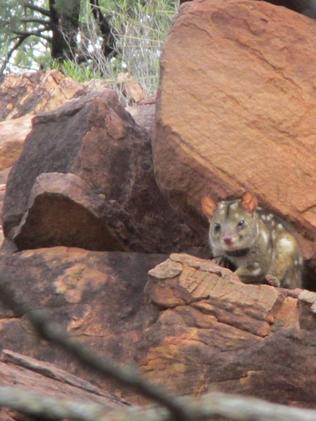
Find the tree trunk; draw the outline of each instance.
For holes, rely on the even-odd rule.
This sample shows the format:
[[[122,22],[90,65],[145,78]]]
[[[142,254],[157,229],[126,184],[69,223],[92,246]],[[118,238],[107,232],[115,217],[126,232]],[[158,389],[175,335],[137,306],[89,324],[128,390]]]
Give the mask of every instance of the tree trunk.
[[[66,2],[55,0],[49,0],[49,7],[51,15],[51,23],[53,35],[52,37],[51,52],[51,57],[59,61],[62,61],[66,59],[74,59],[77,42],[76,41],[76,37],[78,32],[80,7],[80,0],[69,0]]]

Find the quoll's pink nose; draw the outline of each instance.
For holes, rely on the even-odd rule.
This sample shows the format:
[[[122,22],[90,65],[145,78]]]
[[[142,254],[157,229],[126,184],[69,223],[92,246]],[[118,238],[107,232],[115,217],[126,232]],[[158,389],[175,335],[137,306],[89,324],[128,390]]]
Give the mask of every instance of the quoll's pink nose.
[[[224,237],[223,241],[224,241],[225,244],[230,246],[231,245],[233,244],[233,241],[231,237]]]

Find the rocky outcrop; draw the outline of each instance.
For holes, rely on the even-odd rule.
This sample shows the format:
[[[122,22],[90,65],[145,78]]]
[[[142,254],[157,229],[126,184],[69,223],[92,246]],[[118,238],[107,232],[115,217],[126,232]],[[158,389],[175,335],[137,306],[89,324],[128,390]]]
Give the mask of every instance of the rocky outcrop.
[[[0,272],[6,275],[4,279],[15,293],[18,300],[26,301],[34,308],[45,308],[52,319],[59,323],[73,336],[105,357],[112,357],[119,363],[124,365],[133,362],[141,352],[136,349],[143,332],[155,321],[159,310],[149,302],[143,291],[146,283],[148,270],[164,260],[165,256],[131,253],[109,252],[93,252],[76,248],[57,247],[45,249],[32,250],[0,256]],[[13,317],[12,312],[6,308],[4,303],[0,303],[1,347],[41,360],[53,363],[60,368],[98,384],[104,391],[109,390],[121,396],[120,388],[115,384],[97,378],[95,374],[83,369],[71,358],[54,347],[48,347],[46,343],[35,338],[24,316]]]
[[[0,171],[11,167],[16,162],[20,155],[23,148],[24,142],[27,136],[31,130],[31,115],[27,115],[16,119],[4,121],[0,122]]]
[[[125,250],[155,252],[169,252],[173,250],[187,250],[192,246],[199,244],[199,240],[192,230],[179,218],[159,191],[154,178],[149,134],[135,123],[133,119],[120,104],[115,93],[109,89],[98,93],[94,92],[71,102],[54,112],[37,115],[33,120],[33,126],[20,159],[11,171],[8,181],[3,214],[3,224],[5,236],[14,241],[19,249],[24,249],[59,245],[74,246],[97,250]]]
[[[206,229],[200,217],[200,199],[207,192],[217,200],[236,195],[246,190],[254,191],[263,205],[294,223],[297,230],[311,241],[312,253],[308,247],[304,248],[305,257],[310,258],[316,251],[316,164],[315,151],[316,145],[314,113],[316,108],[316,100],[314,87],[316,26],[315,21],[285,8],[263,2],[230,0],[223,2],[202,0],[187,3],[183,5],[166,42],[161,62],[161,81],[158,98],[156,132],[153,148],[155,172],[158,185],[173,206],[201,233]]]
[[[179,395],[186,394],[199,395],[215,388],[220,391],[241,393],[268,399],[272,401],[309,407],[316,407],[315,377],[316,373],[315,358],[316,322],[315,309],[316,293],[300,290],[284,290],[265,285],[245,285],[227,269],[218,266],[212,262],[183,254],[172,254],[168,259],[160,255],[95,252],[59,247],[21,252],[0,257],[0,269],[20,300],[30,302],[34,308],[46,308],[53,319],[61,323],[70,334],[105,357],[110,357],[122,364],[134,362],[147,378],[170,389]],[[111,382],[100,378],[82,368],[68,356],[51,346],[48,351],[45,341],[34,341],[33,333],[23,315],[14,315],[1,304],[1,346],[37,359],[47,361],[101,387],[104,394],[114,393],[132,402],[142,402],[140,398],[119,388]]]
[[[76,83],[68,85],[57,73],[24,77],[11,89],[8,78],[0,89],[1,118],[24,122],[26,128],[12,135],[12,125],[0,126],[0,206],[5,191],[3,219],[6,242],[0,253],[1,280],[8,283],[17,301],[26,302],[32,308],[43,309],[73,337],[105,358],[112,358],[120,365],[135,364],[146,378],[180,395],[198,396],[213,389],[250,395],[285,404],[316,408],[315,363],[316,323],[316,294],[310,291],[277,289],[272,286],[244,284],[228,269],[188,254],[173,253],[207,245],[207,223],[201,218],[200,199],[206,192],[218,200],[249,190],[255,193],[262,205],[293,222],[304,246],[304,258],[314,258],[310,280],[313,285],[316,264],[315,143],[313,113],[316,103],[314,84],[314,56],[315,22],[290,10],[255,0],[227,1],[198,0],[184,4],[169,36],[162,60],[162,73],[155,130],[151,130],[156,101],[142,98],[141,90],[123,80],[126,93],[133,100],[125,110],[114,91],[103,88],[103,82],[78,88]],[[127,401],[133,404],[145,403],[144,399],[83,367],[70,356],[35,336],[24,311],[10,310],[0,301],[0,326],[2,351],[0,374],[9,385],[15,382],[30,389],[37,388],[67,396],[115,407]],[[21,156],[12,168],[6,185],[7,171],[17,156],[25,135],[29,130]],[[68,93],[62,101],[53,95],[55,83]],[[27,117],[36,112],[30,128]],[[42,89],[44,81],[53,89]],[[13,149],[5,149],[9,140]]]
[[[67,78],[60,72],[56,70],[52,70],[48,72],[40,72],[26,73],[22,75],[15,74],[7,75],[0,84],[0,121],[3,120],[15,119],[30,113],[50,111],[64,104],[65,101],[83,93],[84,91],[81,84],[69,78]]]

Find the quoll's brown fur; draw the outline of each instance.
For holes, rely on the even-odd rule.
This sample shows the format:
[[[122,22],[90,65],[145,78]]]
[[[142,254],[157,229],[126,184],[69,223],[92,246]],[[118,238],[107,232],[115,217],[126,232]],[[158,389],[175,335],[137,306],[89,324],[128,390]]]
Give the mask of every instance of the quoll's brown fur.
[[[226,258],[237,268],[236,273],[243,282],[258,283],[266,281],[276,286],[287,288],[302,288],[302,265],[303,261],[295,238],[275,215],[268,213],[257,207],[257,201],[255,196],[247,191],[241,199],[221,201],[217,205],[210,197],[206,196],[201,201],[203,213],[209,218],[210,225],[209,232],[209,240],[214,258]]]

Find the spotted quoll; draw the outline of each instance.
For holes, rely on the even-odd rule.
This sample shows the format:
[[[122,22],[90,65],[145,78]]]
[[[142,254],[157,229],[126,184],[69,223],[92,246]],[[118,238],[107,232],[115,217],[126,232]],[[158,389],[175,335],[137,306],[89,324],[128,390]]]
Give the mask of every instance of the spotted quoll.
[[[236,273],[243,282],[254,283],[268,282],[273,285],[288,288],[302,288],[302,267],[303,261],[295,238],[285,227],[281,220],[271,213],[267,213],[257,206],[256,197],[248,191],[240,199],[220,201],[217,205],[209,196],[203,197],[201,202],[203,213],[209,218],[209,240],[212,251],[213,257],[228,259],[236,268]]]

